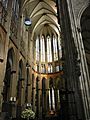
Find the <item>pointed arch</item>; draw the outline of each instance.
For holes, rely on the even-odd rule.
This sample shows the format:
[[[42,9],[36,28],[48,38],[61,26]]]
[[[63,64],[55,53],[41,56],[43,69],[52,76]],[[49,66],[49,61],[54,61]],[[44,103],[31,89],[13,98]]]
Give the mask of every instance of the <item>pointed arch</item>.
[[[12,48],[8,50],[7,60],[5,74],[4,80],[3,93],[2,91],[3,98],[2,111],[5,112],[9,112],[7,113],[11,114],[11,111],[8,109],[11,107],[10,105],[7,109],[8,104],[9,105],[9,101],[13,100],[12,99],[12,86],[13,80],[12,76],[14,63],[14,56],[15,58],[14,54],[15,56],[13,48]]]
[[[88,66],[89,74],[90,72],[90,12],[89,14],[90,8],[90,4],[83,13],[81,17],[81,32],[84,46],[86,57]]]

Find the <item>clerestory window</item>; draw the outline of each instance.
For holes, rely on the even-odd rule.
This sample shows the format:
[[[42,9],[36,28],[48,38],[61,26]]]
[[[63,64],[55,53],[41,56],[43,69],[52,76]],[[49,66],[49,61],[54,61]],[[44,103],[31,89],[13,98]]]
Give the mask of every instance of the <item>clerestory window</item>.
[[[57,71],[56,72],[60,70],[59,67],[60,66],[58,61],[60,61],[58,60],[62,57],[61,42],[59,38],[58,40],[58,37],[54,35],[50,36],[52,35],[43,36],[45,35],[40,36],[42,35],[38,35],[36,39],[35,49],[36,53],[35,51],[36,61],[36,63],[40,64],[39,65],[39,69],[40,67],[39,71],[42,73],[46,73],[44,72],[48,73],[52,73],[53,71]],[[55,63],[54,65],[53,62],[57,62],[58,63],[58,67]]]

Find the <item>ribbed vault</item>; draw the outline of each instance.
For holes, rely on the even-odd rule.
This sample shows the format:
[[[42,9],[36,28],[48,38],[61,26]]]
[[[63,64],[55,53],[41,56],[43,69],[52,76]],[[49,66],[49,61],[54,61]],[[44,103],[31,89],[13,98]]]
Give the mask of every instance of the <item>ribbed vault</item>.
[[[24,15],[26,11],[27,13],[27,15],[31,18],[32,22],[32,27],[31,25],[32,31],[32,36],[33,38],[34,34],[36,35],[41,34],[47,35],[48,34],[53,34],[51,33],[58,35],[60,34],[60,27],[58,23],[57,17],[57,13],[56,2],[55,4],[54,0],[25,0],[23,3],[23,9],[22,7]]]

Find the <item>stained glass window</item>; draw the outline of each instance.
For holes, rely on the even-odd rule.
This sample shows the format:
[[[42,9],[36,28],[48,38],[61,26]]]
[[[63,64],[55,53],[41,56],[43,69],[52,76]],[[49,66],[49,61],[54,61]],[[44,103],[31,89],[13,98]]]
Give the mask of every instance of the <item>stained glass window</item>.
[[[39,35],[36,39],[36,61],[41,62],[40,66],[39,67],[39,71],[43,73],[48,72],[48,73],[52,73],[54,70],[55,68],[56,70],[56,72],[60,70],[61,70],[59,65],[55,65],[53,68],[52,63],[53,61],[54,59],[54,61],[58,61],[60,59],[57,59],[62,57],[61,44],[61,43],[60,39],[57,39],[59,38],[53,35],[53,37],[49,36],[49,35],[46,37],[42,35],[40,38]],[[46,61],[48,67],[47,68],[44,66],[45,64]],[[52,56],[53,57],[55,58],[52,60]],[[45,47],[46,45],[46,49]]]
[[[49,82],[50,87],[49,94],[49,109],[51,110],[55,110],[55,95],[53,86],[53,82],[51,78],[50,80],[50,84]]]
[[[2,0],[3,5],[6,9],[7,8],[8,0]]]
[[[53,64],[49,64],[48,67],[48,73],[52,73],[53,70],[52,65]]]
[[[41,51],[41,62],[45,62],[45,44],[44,37],[43,35],[41,39],[40,39]]]
[[[18,0],[17,0],[16,7],[16,16],[18,19],[19,11],[19,4]]]
[[[49,91],[49,108],[51,111],[51,101],[50,90]]]
[[[59,90],[57,90],[58,94],[57,92],[58,96],[58,102],[60,102],[60,99]]]
[[[46,71],[45,64],[42,64],[41,67],[41,73],[45,73]]]
[[[37,65],[35,65],[35,71],[37,71]]]
[[[59,54],[59,58],[63,57],[62,56],[61,44],[61,39],[58,38],[58,42]]]
[[[50,73],[50,65],[48,65],[48,73]]]
[[[16,1],[17,0],[13,0],[12,5],[13,11],[15,11]]]
[[[47,36],[47,60],[48,62],[52,62],[52,57],[51,44],[51,40],[50,36]]]
[[[54,93],[54,89],[52,87],[52,102],[53,108],[55,111],[55,98]]]
[[[15,14],[15,18],[16,16],[18,19],[19,12],[19,0],[14,0],[12,6],[13,10],[13,14]]]
[[[56,66],[56,72],[60,71],[59,70],[59,66]]]
[[[54,57],[54,61],[57,61],[58,60],[58,56],[57,43],[57,38],[56,40],[55,36],[53,36],[53,51]]]
[[[39,38],[37,36],[36,43],[36,61],[39,61]]]

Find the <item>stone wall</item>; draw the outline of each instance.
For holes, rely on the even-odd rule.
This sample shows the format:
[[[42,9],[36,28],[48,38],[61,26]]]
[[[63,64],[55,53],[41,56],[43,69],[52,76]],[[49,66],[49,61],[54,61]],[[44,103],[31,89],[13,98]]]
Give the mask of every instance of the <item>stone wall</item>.
[[[89,114],[90,108],[90,98],[89,93],[90,81],[88,69],[87,64],[85,53],[84,45],[83,43],[81,30],[80,21],[82,14],[87,7],[88,7],[90,2],[88,1],[90,0],[72,0],[74,1],[70,0],[67,0],[69,14],[71,25],[72,33],[74,40],[74,42],[78,52],[78,58],[80,61],[80,66],[81,76],[79,77],[79,81],[80,87],[79,92],[83,93],[82,94],[83,105],[84,107],[86,120],[89,120],[90,118],[90,112]]]

